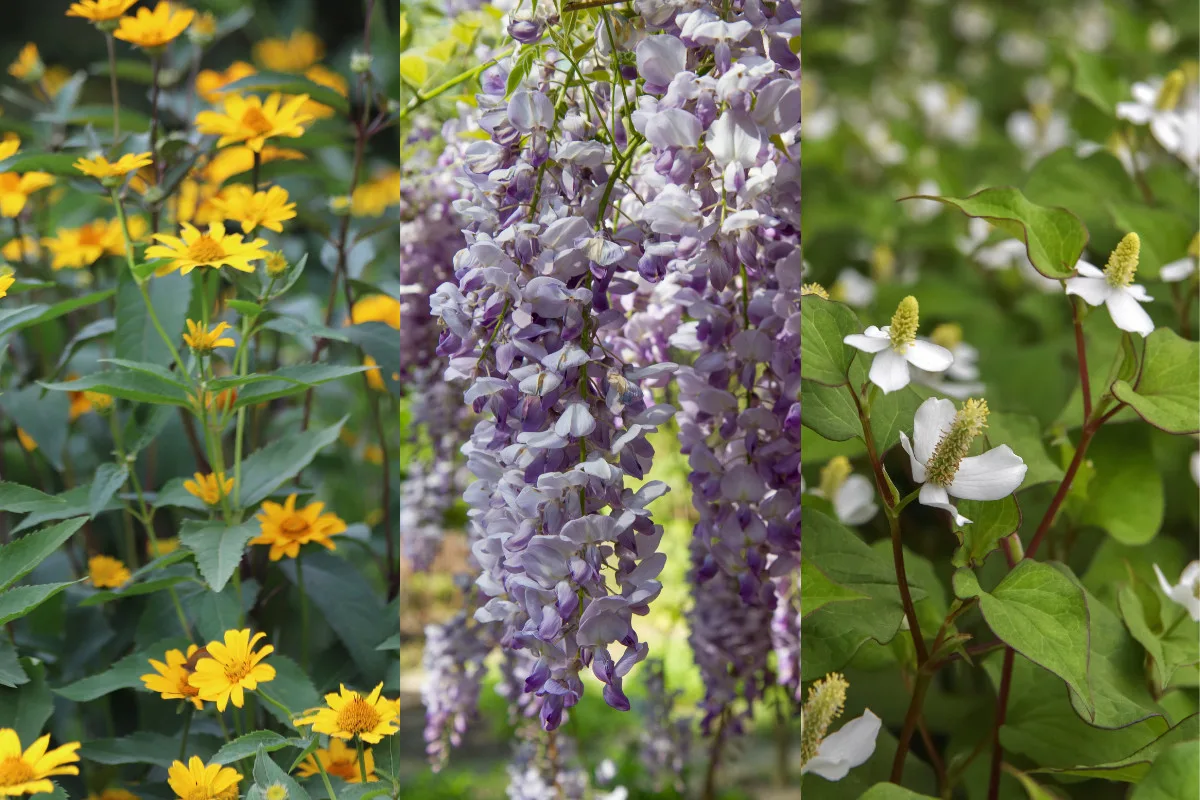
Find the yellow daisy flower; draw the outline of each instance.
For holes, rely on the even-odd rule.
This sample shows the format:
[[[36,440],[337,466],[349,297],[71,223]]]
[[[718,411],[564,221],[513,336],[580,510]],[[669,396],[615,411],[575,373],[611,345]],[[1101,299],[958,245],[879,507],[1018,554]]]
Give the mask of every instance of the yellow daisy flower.
[[[79,742],[69,743],[48,751],[50,735],[46,734],[38,739],[26,750],[22,751],[19,737],[13,729],[3,727],[0,731],[0,795],[7,796],[53,792],[54,786],[48,778],[59,775],[79,775],[79,769],[75,764],[80,760],[77,751],[81,746]]]
[[[300,73],[304,71],[322,58],[325,50],[323,43],[316,35],[306,31],[297,30],[292,32],[289,39],[269,38],[254,44],[253,51],[255,60],[266,69],[282,72]]]
[[[315,502],[298,511],[295,507],[297,495],[293,494],[288,496],[283,506],[269,501],[264,502],[256,518],[260,521],[262,534],[248,542],[252,545],[270,545],[269,558],[272,562],[280,560],[284,557],[296,558],[302,545],[314,542],[334,551],[335,545],[329,538],[346,530],[346,523],[333,513],[323,514],[324,503]]]
[[[14,238],[8,241],[0,250],[0,254],[6,260],[12,262],[34,262],[40,259],[41,251],[37,241],[32,236],[24,235],[20,239]]]
[[[236,800],[239,796],[239,784],[243,776],[233,768],[215,764],[206,764],[197,756],[192,756],[186,766],[180,760],[173,763],[168,772],[168,784],[180,800]]]
[[[104,789],[100,794],[91,793],[86,800],[140,800],[140,796],[126,790],[117,788]]]
[[[113,399],[110,395],[89,391],[83,392],[84,398],[88,403],[90,409],[100,412],[108,410],[112,406]]]
[[[21,145],[21,141],[18,135],[11,133],[6,133],[0,143],[0,161],[4,160],[17,153]]]
[[[0,273],[0,298],[6,297],[9,289],[15,282],[15,277],[10,271],[8,274]]]
[[[286,271],[289,266],[286,257],[282,252],[275,251],[268,254],[265,264],[268,275],[273,276],[277,276]]]
[[[251,171],[254,163],[254,151],[247,147],[236,146],[223,149],[213,156],[205,170],[205,174],[208,180],[218,185],[225,183],[231,177]],[[306,160],[305,153],[292,149],[279,148],[268,145],[262,148],[260,155],[260,163],[264,164],[279,160]]]
[[[43,77],[45,68],[36,44],[31,42],[25,44],[19,53],[17,59],[9,65],[8,70],[9,74],[18,80],[29,83],[35,83]]]
[[[398,704],[380,696],[384,684],[380,683],[366,698],[359,692],[348,690],[341,684],[339,693],[325,694],[326,707],[310,710],[308,716],[295,720],[297,725],[311,725],[313,731],[341,739],[351,739],[356,736],[368,743],[378,744],[384,736],[394,734],[398,729]]]
[[[73,75],[72,71],[62,66],[55,65],[47,67],[41,83],[42,86],[51,99],[55,98],[60,90]]]
[[[338,777],[349,783],[362,783],[362,777],[356,749],[348,746],[341,739],[331,738],[327,749],[318,749],[303,762],[298,767],[300,777],[309,777],[319,774],[318,762],[328,775]],[[377,779],[374,770],[374,760],[372,750],[367,747],[364,751],[364,760],[367,772],[367,782],[373,782]]]
[[[206,647],[209,656],[197,662],[195,670],[189,679],[190,684],[198,689],[200,699],[215,702],[219,711],[224,711],[230,701],[240,709],[244,704],[244,690],[255,690],[259,684],[268,682],[274,679],[276,672],[273,666],[262,662],[275,648],[267,644],[255,653],[254,644],[267,635],[262,632],[252,635],[249,629],[225,631],[224,642],[210,642]]]
[[[338,73],[320,64],[315,64],[304,71],[305,77],[317,84],[332,89],[343,97],[348,97],[348,82]],[[316,119],[323,119],[331,117],[336,113],[333,108],[310,99],[300,108],[303,112],[309,114]]]
[[[168,538],[156,538],[152,543],[148,543],[147,547],[148,553],[151,557],[156,557],[169,554],[177,550],[179,546],[179,541],[177,537],[170,537]]]
[[[71,4],[66,16],[84,18],[94,23],[112,21],[122,16],[138,0],[80,0]]]
[[[195,85],[197,93],[207,102],[214,103],[226,93],[221,91],[223,87],[233,82],[255,74],[256,70],[251,64],[241,61],[236,61],[223,71],[219,71],[206,69],[199,72],[196,77]]]
[[[98,155],[90,159],[80,158],[73,164],[74,168],[86,175],[102,181],[112,178],[123,178],[130,173],[152,164],[152,156],[150,152],[136,154],[124,154],[116,161],[110,163],[105,157]]]
[[[198,267],[219,268],[224,265],[243,272],[255,272],[250,262],[265,259],[267,254],[263,249],[268,241],[260,238],[244,244],[242,234],[226,234],[224,224],[214,221],[204,235],[190,223],[182,222],[180,238],[164,234],[154,234],[153,238],[162,243],[150,246],[146,251],[146,258],[168,258],[172,260],[168,266],[157,270],[155,274],[162,275],[178,270],[185,275]]]
[[[401,308],[399,300],[389,295],[383,294],[377,294],[362,297],[353,304],[351,311],[351,324],[361,324],[369,322],[382,322],[397,330],[400,328]]]
[[[36,450],[38,446],[35,440],[25,431],[18,427],[17,430],[17,434],[20,445],[28,452],[32,452]]]
[[[114,218],[107,222],[106,230],[103,239],[105,254],[117,256],[125,255],[125,238],[120,219]],[[140,242],[145,240],[149,232],[149,224],[144,217],[129,215],[126,220],[130,239],[134,242]]]
[[[90,558],[88,562],[89,578],[92,584],[98,588],[118,588],[128,582],[131,577],[131,572],[121,560],[105,555],[98,555]]]
[[[300,109],[308,99],[307,95],[290,96],[284,104],[284,95],[272,92],[265,101],[255,96],[226,95],[222,100],[223,112],[202,111],[197,114],[195,119],[197,130],[203,134],[219,136],[217,147],[223,147],[229,144],[244,144],[253,151],[262,151],[268,138],[277,137],[295,138],[303,135],[306,124],[314,119],[309,115],[302,113]]]
[[[79,269],[93,265],[110,247],[112,237],[109,222],[105,220],[96,220],[74,229],[57,229],[55,237],[45,237],[40,241],[52,255],[51,268],[56,271],[64,268]],[[119,253],[124,253],[123,240]]]
[[[356,188],[351,198],[350,210],[352,215],[360,217],[381,217],[389,206],[398,205],[400,201],[400,176],[398,170],[391,170]]]
[[[203,45],[209,43],[215,36],[218,27],[216,16],[211,12],[206,11],[199,14],[194,20],[188,31],[188,37],[192,42]]]
[[[203,325],[190,319],[185,321],[189,332],[183,334],[184,341],[191,349],[197,352],[210,352],[214,349],[224,347],[232,347],[236,344],[233,339],[221,335],[230,327],[228,323],[220,322],[210,330],[206,330]]]
[[[286,190],[278,186],[273,186],[264,191],[254,192],[250,187],[243,184],[237,184],[229,187],[213,200],[214,206],[223,214],[224,218],[238,221],[246,234],[252,233],[255,228],[260,226],[278,232],[283,232],[283,222],[296,217],[296,204],[288,202],[289,196]]]
[[[146,8],[139,8],[134,16],[121,17],[119,28],[113,33],[114,37],[148,50],[156,50],[164,47],[180,35],[192,21],[195,15],[195,10],[174,6],[165,0],[161,0],[153,10]]]
[[[178,649],[168,650],[165,655],[166,663],[152,659],[148,662],[155,671],[139,677],[149,691],[158,692],[162,698],[168,700],[177,699],[190,701],[197,710],[203,709],[203,702],[198,698],[199,690],[190,684],[189,680],[198,662],[207,655],[207,651],[193,644],[188,647],[186,655]]]
[[[183,485],[186,491],[208,505],[215,506],[219,504],[222,498],[229,495],[234,485],[234,479],[211,473],[207,475],[197,472],[193,479],[185,481]]]
[[[0,173],[0,216],[11,218],[17,217],[23,210],[29,197],[34,193],[54,184],[54,177],[47,173],[33,171],[22,174],[7,172]]]

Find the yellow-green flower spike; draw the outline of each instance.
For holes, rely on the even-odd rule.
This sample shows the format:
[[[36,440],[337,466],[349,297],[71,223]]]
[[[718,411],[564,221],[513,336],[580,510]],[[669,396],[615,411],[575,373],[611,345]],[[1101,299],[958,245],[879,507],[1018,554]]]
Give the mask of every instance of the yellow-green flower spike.
[[[889,331],[892,347],[896,350],[901,350],[915,341],[919,323],[919,306],[916,298],[910,295],[902,300],[892,318]]]
[[[1140,239],[1138,234],[1132,232],[1124,236],[1109,257],[1104,272],[1107,283],[1114,288],[1121,288],[1129,286],[1133,281],[1138,266],[1140,250]]]
[[[890,281],[894,276],[896,259],[893,250],[887,244],[878,244],[873,248],[870,261],[872,277],[875,281],[882,283]]]
[[[950,429],[937,444],[926,466],[927,481],[942,487],[948,487],[952,482],[964,457],[966,457],[973,439],[986,427],[986,422],[989,411],[985,400],[968,399],[957,413]]]
[[[829,293],[824,287],[817,283],[808,283],[801,286],[801,296],[814,295],[826,300],[830,299]]]
[[[832,501],[833,497],[853,471],[848,458],[844,456],[834,456],[822,469],[820,475],[820,490],[823,497]]]
[[[1161,111],[1172,111],[1178,104],[1187,78],[1182,70],[1176,69],[1167,75],[1162,84],[1155,101],[1155,108]]]
[[[963,332],[961,326],[956,323],[945,323],[939,325],[934,328],[930,335],[931,341],[951,351],[963,342]]]
[[[810,687],[807,699],[801,711],[801,765],[814,758],[830,726],[843,712],[848,683],[840,673],[832,673],[817,681]]]

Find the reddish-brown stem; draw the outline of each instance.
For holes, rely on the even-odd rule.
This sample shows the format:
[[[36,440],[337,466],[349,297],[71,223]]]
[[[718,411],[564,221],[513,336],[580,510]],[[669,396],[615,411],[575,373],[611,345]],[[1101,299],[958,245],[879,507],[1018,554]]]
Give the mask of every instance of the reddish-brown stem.
[[[911,738],[919,720],[924,699],[933,676],[932,672],[919,667],[909,706],[905,717],[895,753],[889,780],[893,783],[900,784],[902,780],[907,755]]]
[[[1014,650],[1006,647],[996,708],[996,717],[993,730],[993,745],[989,778],[988,795],[988,800],[996,800],[999,796],[1000,776],[1003,751],[1000,741],[1000,730],[1005,722],[1007,703],[1011,685],[1014,660]]]

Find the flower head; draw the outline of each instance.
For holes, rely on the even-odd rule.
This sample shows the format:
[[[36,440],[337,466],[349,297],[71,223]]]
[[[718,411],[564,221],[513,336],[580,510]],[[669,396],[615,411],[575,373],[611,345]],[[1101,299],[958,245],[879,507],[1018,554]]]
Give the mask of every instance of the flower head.
[[[838,520],[847,525],[858,525],[868,521],[876,514],[877,506],[874,501],[874,487],[865,476],[853,474],[849,459],[844,456],[836,456],[829,461],[820,473],[820,484],[815,493],[831,502]]]
[[[355,325],[370,322],[382,322],[398,330],[400,326],[401,314],[401,306],[399,300],[389,295],[383,294],[377,294],[364,297],[356,301],[351,309],[350,322]]]
[[[343,97],[347,97],[348,89],[347,81],[338,73],[320,64],[315,64],[304,71],[305,77],[317,84],[332,89]],[[337,112],[331,107],[310,99],[302,108],[303,112],[311,115],[316,119],[324,119],[332,116]]]
[[[1153,565],[1158,581],[1163,592],[1170,600],[1183,607],[1194,621],[1200,621],[1200,561],[1193,561],[1186,566],[1181,574],[1178,584],[1174,585],[1169,583],[1157,564]]]
[[[300,777],[308,777],[319,774],[318,762],[328,775],[339,777],[349,783],[362,783],[362,778],[356,749],[347,745],[340,738],[330,738],[328,749],[318,749],[298,766]],[[371,748],[365,748],[364,755],[368,782],[373,782],[376,778],[374,771],[374,760]]]
[[[222,147],[231,144],[244,144],[253,151],[261,151],[268,139],[278,137],[294,138],[303,135],[306,124],[312,121],[312,116],[302,112],[301,108],[308,99],[307,95],[292,96],[284,103],[282,94],[272,92],[265,101],[255,96],[227,95],[222,99],[223,111],[203,111],[197,114],[195,122],[199,133],[219,136],[217,146]]]
[[[179,699],[189,701],[198,710],[203,709],[203,702],[199,697],[199,690],[190,684],[189,680],[198,662],[207,655],[207,650],[202,650],[193,644],[188,647],[186,654],[178,649],[169,650],[165,654],[165,663],[150,658],[149,663],[155,672],[139,676],[145,686],[149,691],[158,692],[163,699]]]
[[[1132,282],[1137,269],[1140,249],[1140,239],[1136,233],[1130,233],[1123,238],[1111,254],[1104,270],[1100,270],[1091,264],[1081,260],[1075,267],[1079,276],[1067,280],[1065,290],[1068,295],[1077,295],[1091,306],[1106,305],[1115,325],[1122,330],[1147,336],[1154,331],[1154,322],[1140,304],[1153,300],[1143,286]]]
[[[16,279],[14,274],[10,271],[0,272],[0,298],[6,297],[10,288],[12,287]]]
[[[307,31],[294,30],[288,39],[270,38],[262,40],[253,46],[254,59],[265,68],[275,71],[297,73],[302,72],[313,65],[324,56],[324,45],[317,36]]]
[[[154,9],[139,8],[134,16],[128,16],[121,18],[119,26],[113,34],[114,37],[148,50],[157,50],[164,47],[182,34],[192,21],[196,13],[193,9],[180,8],[165,0],[161,0]]]
[[[257,517],[261,525],[262,534],[251,540],[250,545],[270,545],[269,559],[276,562],[286,556],[292,558],[297,557],[301,546],[313,542],[320,544],[330,550],[335,550],[335,545],[329,538],[346,530],[345,522],[332,513],[322,513],[325,504],[318,502],[312,503],[302,509],[296,509],[296,494],[291,494],[282,506],[272,502],[264,502]]]
[[[121,17],[138,0],[80,0],[72,3],[65,16],[83,18],[95,23],[111,22]]]
[[[199,72],[196,77],[195,85],[197,93],[207,102],[214,103],[227,93],[222,89],[227,85],[241,79],[255,74],[256,70],[251,64],[241,61],[236,61],[223,71],[219,71],[206,69]]]
[[[253,648],[256,642],[267,635],[262,632],[252,635],[249,629],[226,631],[223,642],[210,642],[206,647],[209,656],[197,662],[188,683],[199,690],[200,700],[215,702],[219,711],[224,711],[231,699],[234,706],[241,708],[244,704],[244,690],[255,690],[259,684],[273,680],[276,674],[273,666],[262,662],[275,648],[271,645],[266,645],[256,652]]]
[[[192,350],[198,353],[208,353],[217,348],[236,346],[235,341],[228,337],[223,337],[223,333],[231,327],[225,322],[221,322],[212,328],[206,330],[203,325],[189,319],[185,321],[189,332],[183,333],[183,340]]]
[[[268,253],[265,262],[265,267],[268,275],[275,277],[281,274],[287,270],[288,264],[286,257],[282,252],[276,251]]]
[[[845,337],[844,342],[862,351],[875,354],[869,372],[869,379],[886,394],[903,388],[911,382],[910,365],[931,373],[941,373],[952,365],[953,357],[949,350],[937,344],[917,339],[919,320],[919,307],[915,297],[909,296],[902,300],[892,318],[891,324],[881,329],[871,325],[861,334],[852,334]]]
[[[243,272],[253,272],[255,268],[249,262],[266,258],[266,239],[257,239],[243,244],[242,234],[226,234],[224,225],[219,222],[212,223],[204,235],[190,223],[185,222],[181,224],[180,238],[164,234],[154,234],[153,238],[162,243],[148,247],[145,254],[149,258],[171,258],[171,264],[156,271],[158,275],[168,274],[178,269],[185,275],[197,267],[219,268],[224,265]]]
[[[3,727],[0,731],[0,795],[10,796],[54,791],[54,785],[48,778],[59,775],[79,775],[79,769],[75,764],[80,760],[77,751],[81,745],[77,742],[65,744],[49,751],[50,734],[46,734],[36,740],[28,749],[23,751],[17,733],[12,729]]]
[[[90,558],[88,562],[89,578],[92,584],[98,588],[118,588],[130,580],[131,572],[121,560],[104,555],[98,555]]]
[[[833,673],[815,682],[810,688],[807,700],[801,710],[801,774],[812,772],[832,782],[845,778],[850,769],[865,763],[874,752],[876,741],[882,721],[868,709],[859,717],[849,722],[835,733],[827,735],[829,727],[842,714],[848,682],[839,674]]]
[[[250,187],[243,184],[235,184],[213,199],[213,203],[226,219],[233,219],[240,223],[243,231],[249,235],[259,226],[278,232],[283,232],[283,222],[296,217],[296,204],[288,202],[289,196],[286,190],[278,186],[273,186],[264,191],[255,191]]]
[[[109,179],[122,179],[127,175],[151,164],[153,159],[150,152],[136,154],[131,153],[122,155],[117,161],[110,163],[105,157],[98,155],[89,159],[79,158],[73,165],[78,171],[102,181]]]
[[[0,173],[0,216],[14,218],[20,215],[24,208],[29,197],[36,192],[54,184],[55,178],[46,172],[31,171],[20,174],[13,172],[6,172]]]
[[[192,479],[185,481],[183,485],[186,491],[208,505],[213,506],[219,505],[223,497],[229,496],[234,486],[234,478],[225,478],[223,474],[208,473],[204,474],[196,472]]]
[[[356,736],[368,743],[377,744],[385,736],[395,733],[398,729],[399,704],[380,696],[384,684],[380,683],[367,697],[342,685],[339,692],[325,695],[326,707],[310,710],[307,715],[295,721],[297,725],[311,725],[313,731],[341,739],[351,739]]]
[[[918,499],[921,504],[950,511],[959,526],[970,523],[949,501],[949,497],[982,501],[1002,499],[1015,491],[1023,481],[1028,467],[1006,444],[976,456],[967,456],[971,443],[986,424],[987,408],[984,401],[968,400],[961,410],[956,410],[953,401],[929,397],[918,409],[914,418],[914,433],[911,441],[903,431],[900,435],[902,446],[909,456],[914,481],[922,484]]]
[[[205,765],[202,759],[193,755],[186,766],[179,760],[172,764],[168,772],[168,783],[180,800],[236,800],[239,795],[238,787],[243,776],[234,769],[217,764]]]
[[[28,83],[36,83],[44,76],[45,67],[36,44],[30,42],[25,44],[19,53],[17,59],[9,65],[8,70],[9,74],[18,80]]]
[[[1191,240],[1185,257],[1163,265],[1160,270],[1160,278],[1165,282],[1178,282],[1186,279],[1196,272],[1198,263],[1200,259],[1200,233],[1197,233]]]
[[[119,221],[114,228],[107,220],[94,220],[77,228],[65,229],[58,229],[55,236],[43,238],[42,243],[52,254],[51,268],[56,271],[64,268],[79,269],[92,265],[115,244],[113,237],[114,231],[121,244],[118,253],[124,252],[124,243],[120,233]]]

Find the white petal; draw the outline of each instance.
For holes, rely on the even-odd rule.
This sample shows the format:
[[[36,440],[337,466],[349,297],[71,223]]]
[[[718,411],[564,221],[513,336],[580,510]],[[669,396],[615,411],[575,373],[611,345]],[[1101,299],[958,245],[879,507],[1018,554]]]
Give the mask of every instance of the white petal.
[[[723,168],[728,164],[735,163],[747,169],[754,166],[762,143],[758,126],[745,112],[726,110],[709,128],[706,145],[712,153],[718,165]]]
[[[946,348],[931,342],[918,340],[911,343],[905,351],[904,356],[910,364],[931,373],[939,373],[945,371],[954,361],[953,354]]]
[[[899,434],[902,447],[909,456],[914,483],[924,483],[926,476],[925,466],[915,457],[913,447],[906,433],[902,431]]]
[[[956,498],[982,501],[999,500],[1013,493],[1020,485],[1027,471],[1027,465],[1005,444],[978,456],[963,458],[948,490]]]
[[[869,373],[869,380],[876,385],[886,394],[903,388],[910,383],[910,374],[907,360],[900,354],[889,348],[877,353],[874,358]]]
[[[877,506],[874,500],[875,489],[871,481],[865,475],[850,475],[836,493],[833,502],[835,512],[839,521],[846,525],[860,525],[873,518],[877,510]]]
[[[1200,561],[1191,561],[1184,569],[1181,574],[1180,583],[1190,587],[1200,580]]]
[[[949,503],[949,496],[946,489],[931,483],[924,483],[920,490],[918,501],[923,505],[949,511],[954,517],[955,523],[960,526],[973,522],[959,514],[956,507]]]
[[[1153,113],[1152,109],[1146,107],[1140,104],[1131,102],[1119,102],[1116,107],[1117,118],[1127,120],[1138,125],[1145,124],[1149,121]]]
[[[881,351],[890,347],[890,337],[874,337],[868,334],[853,334],[845,336],[843,342],[862,351],[870,353],[876,353]]]
[[[1184,280],[1196,270],[1196,265],[1195,260],[1190,257],[1186,257],[1162,266],[1160,270],[1160,278],[1166,282],[1176,282]]]
[[[802,773],[812,772],[830,781],[836,781],[845,777],[851,769],[865,763],[874,753],[878,734],[881,728],[881,720],[867,708],[863,715],[849,722],[823,740],[819,746],[817,754],[802,766]]]
[[[571,437],[578,438],[586,436],[596,428],[596,422],[585,403],[580,402],[569,404],[555,424],[554,431],[560,437]]]
[[[1164,594],[1171,596],[1173,588],[1174,588],[1168,581],[1157,564],[1153,564],[1153,568],[1155,572],[1161,588]]]
[[[1148,314],[1134,297],[1126,291],[1113,291],[1105,302],[1114,323],[1119,329],[1147,336],[1154,331],[1154,323]]]
[[[1103,277],[1077,277],[1066,280],[1066,294],[1079,296],[1090,305],[1097,306],[1105,302],[1114,291]]]
[[[922,464],[926,464],[930,458],[937,443],[950,429],[957,412],[953,402],[945,399],[929,398],[923,402],[914,415],[914,447],[913,454]]]
[[[1140,302],[1149,302],[1153,300],[1153,297],[1149,296],[1144,286],[1140,284],[1132,284],[1124,290],[1135,299]]]
[[[1080,259],[1076,265],[1076,270],[1080,276],[1094,278],[1103,278],[1104,274],[1102,270],[1087,261]]]

